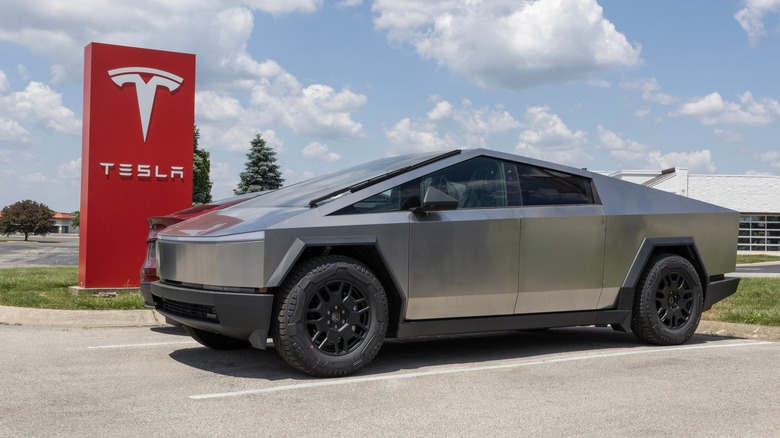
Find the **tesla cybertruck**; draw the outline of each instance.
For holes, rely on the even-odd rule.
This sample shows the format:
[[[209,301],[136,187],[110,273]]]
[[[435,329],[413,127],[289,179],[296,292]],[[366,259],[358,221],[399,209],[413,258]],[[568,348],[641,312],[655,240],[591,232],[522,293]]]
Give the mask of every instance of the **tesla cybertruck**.
[[[202,344],[219,350],[251,346],[265,350],[269,336],[283,359],[298,370],[317,376],[340,376],[352,373],[371,363],[385,339],[438,335],[606,324],[653,344],[667,345],[685,343],[695,332],[702,312],[736,291],[740,279],[723,276],[735,270],[738,212],[579,169],[480,148],[386,158],[265,193],[258,197],[169,226],[158,236],[157,257],[159,279],[146,288],[144,300]]]

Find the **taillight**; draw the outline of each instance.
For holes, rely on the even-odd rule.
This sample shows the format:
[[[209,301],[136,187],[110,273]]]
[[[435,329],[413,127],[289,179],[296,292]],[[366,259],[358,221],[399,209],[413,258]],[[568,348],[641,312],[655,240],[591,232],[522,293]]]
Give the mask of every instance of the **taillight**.
[[[146,257],[140,273],[140,279],[141,283],[158,281],[156,261],[156,242],[159,232],[166,228],[166,226],[161,224],[152,224],[149,229],[149,233],[147,239],[147,248]]]

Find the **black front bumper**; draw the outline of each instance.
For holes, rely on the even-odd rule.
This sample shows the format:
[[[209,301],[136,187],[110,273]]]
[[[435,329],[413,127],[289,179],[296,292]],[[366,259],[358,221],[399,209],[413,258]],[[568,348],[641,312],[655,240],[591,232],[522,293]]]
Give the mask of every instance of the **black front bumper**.
[[[246,339],[256,348],[265,349],[269,331],[273,304],[273,295],[269,294],[232,293],[179,287],[159,282],[149,283],[149,294],[157,311],[171,321],[191,327],[240,339]]]

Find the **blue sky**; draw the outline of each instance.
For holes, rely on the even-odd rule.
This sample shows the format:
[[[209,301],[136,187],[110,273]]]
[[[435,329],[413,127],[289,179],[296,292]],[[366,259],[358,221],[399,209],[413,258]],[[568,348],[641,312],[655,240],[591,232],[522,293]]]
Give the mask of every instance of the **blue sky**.
[[[485,147],[596,170],[687,168],[693,173],[744,174],[780,174],[780,0],[717,1],[531,0],[456,1],[368,0],[138,0],[130,3],[113,0],[34,1],[0,0],[0,207],[25,199],[37,200],[60,212],[79,209],[84,46],[90,41],[193,53],[197,55],[196,122],[202,132],[201,145],[211,152],[215,199],[232,195],[251,140],[257,131],[274,147],[288,184],[365,161],[406,152]]]

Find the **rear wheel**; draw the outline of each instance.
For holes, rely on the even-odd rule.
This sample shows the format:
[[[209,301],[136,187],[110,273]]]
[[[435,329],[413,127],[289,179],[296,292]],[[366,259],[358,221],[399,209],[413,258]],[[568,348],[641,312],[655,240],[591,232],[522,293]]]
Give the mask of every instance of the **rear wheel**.
[[[201,344],[207,347],[218,350],[227,350],[247,348],[251,344],[246,340],[238,339],[215,333],[205,331],[191,327],[185,325],[185,329],[192,338]]]
[[[331,255],[312,259],[299,266],[284,283],[275,301],[276,320],[272,332],[275,347],[283,359],[298,370],[315,376],[328,377],[341,376],[353,373],[370,363],[379,351],[386,334],[388,317],[388,305],[384,289],[373,273],[364,265],[356,260],[342,256]]]
[[[703,292],[699,277],[693,265],[685,258],[672,254],[660,254],[651,258],[645,271],[639,281],[639,289],[635,296],[631,327],[634,334],[639,338],[647,342],[660,345],[674,345],[686,342],[694,333],[699,323],[703,306]]]

